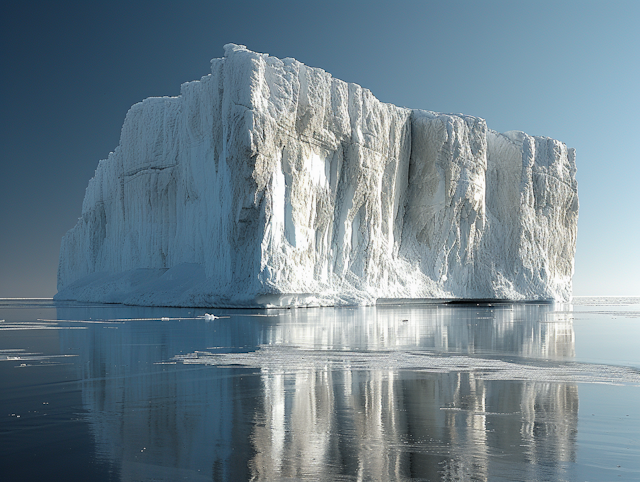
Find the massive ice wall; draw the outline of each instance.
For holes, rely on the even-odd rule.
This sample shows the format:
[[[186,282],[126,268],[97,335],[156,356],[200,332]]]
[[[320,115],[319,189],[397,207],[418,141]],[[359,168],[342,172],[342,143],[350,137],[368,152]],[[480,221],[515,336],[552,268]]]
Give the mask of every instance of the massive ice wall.
[[[378,101],[369,91],[289,58],[282,60],[232,44],[225,46],[225,57],[213,60],[210,74],[197,81],[183,84],[178,98],[150,98],[132,107],[125,118],[119,147],[100,163],[87,189],[80,220],[62,240],[58,277],[58,299],[192,306],[244,306],[372,303],[381,298],[449,298],[570,299],[576,237],[578,205],[574,150],[555,140],[513,132],[499,134],[488,129],[484,119],[401,108]]]

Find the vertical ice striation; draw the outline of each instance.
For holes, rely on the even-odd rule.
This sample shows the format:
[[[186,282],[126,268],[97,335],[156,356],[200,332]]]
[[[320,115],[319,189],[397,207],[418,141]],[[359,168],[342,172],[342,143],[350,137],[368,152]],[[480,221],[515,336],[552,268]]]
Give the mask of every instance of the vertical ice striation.
[[[62,240],[57,298],[158,305],[215,306],[370,304],[381,298],[489,298],[569,300],[577,227],[578,202],[574,151],[558,141],[514,132],[499,134],[487,129],[484,119],[401,108],[378,101],[367,89],[332,78],[331,74],[289,58],[282,60],[229,43],[222,59],[213,59],[211,73],[198,81],[183,84],[178,98],[149,98],[131,108],[123,125],[120,146],[99,164],[86,192],[81,218]]]

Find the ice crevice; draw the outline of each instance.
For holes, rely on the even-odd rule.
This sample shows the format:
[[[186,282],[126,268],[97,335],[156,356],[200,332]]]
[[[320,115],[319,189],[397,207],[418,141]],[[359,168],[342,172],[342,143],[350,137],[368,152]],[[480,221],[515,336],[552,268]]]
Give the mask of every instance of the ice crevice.
[[[168,165],[160,166],[140,167],[132,170],[123,174],[124,177],[133,177],[142,172],[147,171],[155,170],[158,171],[175,167],[178,165],[176,164],[170,164]]]
[[[514,131],[502,134],[491,131],[482,118],[403,108],[378,101],[367,89],[335,79],[322,69],[308,67],[292,59],[282,60],[235,45],[226,45],[224,58],[212,60],[211,74],[182,85],[180,97],[151,98],[133,106],[125,118],[119,146],[99,165],[87,188],[80,220],[62,239],[56,298],[172,306],[310,306],[375,303],[378,298],[467,298],[565,301],[570,300],[578,216],[575,152],[558,141]]]

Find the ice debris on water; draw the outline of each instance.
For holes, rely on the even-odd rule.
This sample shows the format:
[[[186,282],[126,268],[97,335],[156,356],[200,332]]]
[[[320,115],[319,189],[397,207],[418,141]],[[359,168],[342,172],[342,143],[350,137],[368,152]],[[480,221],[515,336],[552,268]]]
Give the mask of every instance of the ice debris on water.
[[[634,368],[573,362],[554,365],[546,363],[540,365],[495,359],[489,359],[462,355],[444,356],[428,352],[380,351],[320,350],[300,349],[296,346],[280,345],[260,345],[256,351],[245,353],[222,353],[196,352],[183,355],[176,355],[173,360],[186,364],[198,364],[218,366],[242,366],[272,370],[282,370],[287,373],[317,369],[348,370],[419,370],[436,373],[473,372],[478,379],[491,380],[523,380],[547,383],[552,382],[567,382],[596,383],[640,386],[640,372]]]
[[[125,119],[118,148],[99,164],[87,188],[80,220],[62,239],[56,299],[166,306],[308,306],[376,303],[378,298],[571,299],[578,212],[575,152],[560,141],[513,131],[500,134],[488,128],[483,118],[404,108],[378,101],[368,89],[336,79],[321,69],[251,51],[240,45],[228,44],[223,58],[211,60],[211,74],[184,84],[178,97],[149,98],[131,107]]]

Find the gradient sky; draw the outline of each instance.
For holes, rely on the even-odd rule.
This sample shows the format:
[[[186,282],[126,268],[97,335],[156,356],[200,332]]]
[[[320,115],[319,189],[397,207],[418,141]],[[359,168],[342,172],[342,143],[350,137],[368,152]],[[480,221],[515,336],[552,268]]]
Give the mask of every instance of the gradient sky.
[[[97,166],[118,145],[121,126],[129,106],[150,96],[179,95],[180,84],[209,74],[209,59],[223,56],[222,45],[232,42],[282,58],[293,57],[308,65],[322,68],[337,78],[367,87],[382,101],[413,108],[485,117],[490,128],[499,131],[518,130],[559,139],[577,150],[580,214],[574,285],[574,295],[640,295],[639,159],[640,119],[640,1],[632,1],[336,1],[190,1],[155,1],[114,2],[4,2],[0,23],[2,74],[0,202],[0,297],[49,297],[56,293],[56,277],[60,240],[80,215],[84,191]]]

